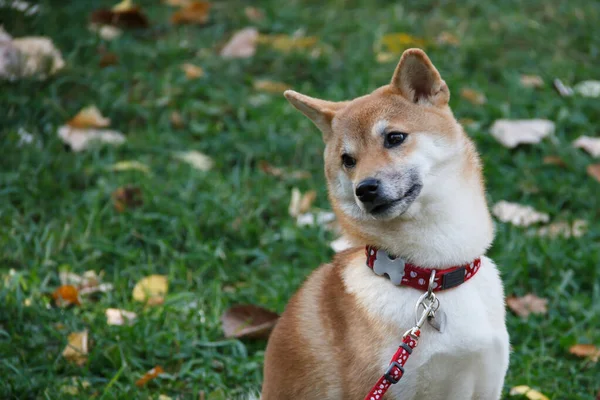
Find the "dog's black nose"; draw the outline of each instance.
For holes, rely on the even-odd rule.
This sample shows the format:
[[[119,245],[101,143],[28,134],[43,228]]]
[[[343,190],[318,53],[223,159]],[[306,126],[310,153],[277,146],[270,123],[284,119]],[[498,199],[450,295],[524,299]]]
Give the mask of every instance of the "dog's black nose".
[[[359,183],[356,188],[355,192],[360,201],[364,203],[370,203],[375,201],[379,195],[379,187],[380,181],[374,178],[367,178]]]

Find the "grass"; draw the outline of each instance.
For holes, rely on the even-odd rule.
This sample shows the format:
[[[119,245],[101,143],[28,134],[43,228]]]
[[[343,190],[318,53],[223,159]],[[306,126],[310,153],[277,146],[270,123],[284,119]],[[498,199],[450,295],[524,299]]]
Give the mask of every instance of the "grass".
[[[74,377],[90,381],[74,398],[157,399],[160,393],[176,398],[197,398],[202,390],[208,399],[238,398],[260,387],[265,343],[223,339],[219,318],[225,309],[236,303],[258,304],[281,313],[288,299],[314,268],[330,259],[332,234],[319,227],[299,228],[287,214],[290,189],[318,190],[317,207],[328,208],[322,169],[323,145],[315,128],[279,95],[259,94],[251,86],[260,77],[288,83],[298,90],[328,99],[344,99],[363,94],[388,81],[396,62],[376,63],[373,47],[382,33],[403,32],[428,40],[427,51],[449,85],[456,117],[476,120],[468,129],[483,155],[490,204],[503,199],[528,204],[550,214],[553,220],[587,219],[589,232],[581,238],[540,238],[527,234],[531,230],[498,223],[495,243],[489,254],[499,264],[508,294],[522,295],[530,291],[549,300],[547,315],[534,315],[525,320],[508,313],[508,323],[513,349],[504,395],[515,385],[528,384],[554,399],[593,399],[600,386],[598,365],[570,356],[567,349],[575,343],[600,343],[600,245],[599,184],[584,172],[592,158],[569,144],[579,136],[599,134],[598,99],[558,96],[550,84],[556,76],[568,84],[598,77],[600,5],[590,1],[426,1],[401,3],[381,1],[263,1],[264,21],[252,24],[243,15],[244,2],[215,2],[209,25],[172,27],[168,19],[172,9],[156,0],[140,1],[153,24],[149,30],[128,32],[114,41],[104,42],[87,30],[88,14],[95,8],[112,5],[110,1],[39,1],[41,13],[31,16],[0,7],[0,19],[12,36],[41,35],[51,37],[64,54],[67,69],[45,82],[26,80],[0,84],[0,131],[3,143],[0,164],[0,334],[0,399],[41,399],[70,398],[62,389]],[[235,30],[254,24],[263,33],[292,34],[298,30],[317,36],[326,47],[320,57],[311,57],[308,51],[282,53],[263,46],[252,59],[222,60],[216,51]],[[128,139],[122,147],[98,147],[82,153],[68,152],[56,134],[57,128],[83,107],[94,103]],[[101,270],[116,289],[78,307],[63,309],[51,307],[49,296],[59,284],[58,269],[66,264],[74,271]],[[508,150],[489,136],[489,126],[497,118],[548,118],[556,122],[556,136],[537,145]],[[140,278],[155,273],[168,275],[170,288],[165,305],[146,309],[131,299],[132,288]],[[79,368],[60,357],[69,332],[88,328],[93,342],[88,363]],[[111,192],[128,183],[142,188],[144,206],[119,214],[112,206]],[[212,171],[202,172],[176,160],[172,153],[194,149],[212,155],[217,163]],[[110,306],[138,312],[138,321],[131,327],[107,326],[103,311]],[[292,170],[301,169],[311,172],[311,179],[275,178],[260,171],[259,160]],[[137,160],[150,166],[152,173],[110,171],[108,167],[120,160]],[[475,107],[458,95],[462,87],[476,88],[487,96],[487,104]],[[133,382],[156,364],[164,367],[167,374],[138,389]],[[206,77],[188,82],[179,67],[184,61],[203,66]],[[547,84],[539,90],[520,87],[519,74],[539,74]],[[119,56],[119,65],[100,69],[98,50],[103,47]],[[458,46],[434,44],[436,36],[447,31],[461,39]],[[186,127],[176,130],[168,119],[173,110],[182,113]],[[18,145],[20,128],[34,134],[36,145]],[[544,156],[558,155],[567,163],[565,168],[543,164]]]

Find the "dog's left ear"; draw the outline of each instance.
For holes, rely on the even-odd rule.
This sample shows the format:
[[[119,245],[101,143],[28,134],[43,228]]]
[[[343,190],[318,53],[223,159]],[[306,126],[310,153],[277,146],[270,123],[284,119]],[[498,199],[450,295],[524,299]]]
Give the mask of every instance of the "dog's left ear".
[[[285,90],[284,95],[291,104],[305,115],[320,129],[323,134],[324,141],[328,141],[333,132],[332,129],[331,124],[336,112],[344,107],[348,102],[332,102],[310,97],[291,90]]]
[[[438,106],[443,106],[448,103],[450,96],[449,90],[446,84],[426,54],[420,49],[407,49],[403,54],[395,71],[390,85],[395,89],[399,90],[400,94],[408,100],[415,103],[426,103]]]

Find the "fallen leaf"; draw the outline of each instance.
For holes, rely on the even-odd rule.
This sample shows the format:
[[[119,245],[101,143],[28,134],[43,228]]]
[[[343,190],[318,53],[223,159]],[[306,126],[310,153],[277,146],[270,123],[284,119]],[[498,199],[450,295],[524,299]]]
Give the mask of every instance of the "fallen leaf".
[[[67,125],[73,128],[85,129],[90,128],[102,128],[110,126],[110,119],[103,117],[99,109],[95,106],[88,106],[79,111],[72,119],[67,122]]]
[[[74,286],[70,285],[62,285],[54,291],[52,296],[54,300],[56,305],[60,307],[65,307],[72,304],[77,305],[81,305],[78,289]]]
[[[107,325],[114,325],[121,326],[126,324],[130,325],[138,316],[133,312],[127,311],[121,309],[109,308],[105,310],[105,314],[107,319]]]
[[[143,205],[143,201],[142,192],[140,188],[135,186],[130,185],[126,185],[115,190],[112,195],[113,203],[114,207],[117,211],[121,213],[130,208],[135,208]]]
[[[447,44],[455,46],[457,46],[461,43],[457,36],[449,32],[443,32],[437,36],[436,40],[438,44],[442,44],[443,45]]]
[[[549,398],[537,391],[532,389],[528,386],[524,385],[519,385],[521,386],[516,386],[511,389],[509,394],[512,396],[519,395],[524,395],[530,400],[549,400]]]
[[[588,358],[590,360],[595,363],[600,360],[600,349],[594,345],[590,344],[577,344],[569,348],[569,352],[575,356]]]
[[[588,97],[595,98],[600,97],[600,81],[589,80],[587,81],[583,81],[577,84],[573,87],[574,92],[584,97]]]
[[[88,341],[89,339],[88,330],[78,332],[74,332],[68,335],[68,343],[62,352],[62,356],[70,362],[74,363],[82,367],[87,361],[89,350],[89,345]]]
[[[145,173],[146,174],[150,174],[150,168],[145,164],[138,161],[132,160],[122,161],[116,163],[109,167],[110,170],[119,172],[124,171],[129,171],[133,170]]]
[[[146,28],[150,25],[148,19],[139,6],[133,6],[130,8],[126,8],[122,11],[116,11],[112,9],[99,9],[92,12],[90,16],[90,23],[97,25],[110,25],[118,28],[133,29]]]
[[[398,59],[398,55],[394,53],[384,52],[378,52],[376,55],[376,61],[379,63],[387,63],[393,61],[397,61]]]
[[[331,242],[330,246],[336,253],[341,252],[348,249],[353,247],[353,243],[349,240],[349,238],[345,236],[342,236],[337,239]]]
[[[561,157],[557,156],[551,156],[545,156],[543,159],[543,164],[548,165],[554,165],[562,167],[566,167],[567,165]]]
[[[259,163],[259,168],[265,173],[276,177],[296,179],[305,179],[310,178],[311,174],[307,171],[300,170],[287,173],[283,168],[277,167],[271,165],[267,162],[262,159]]]
[[[587,152],[594,157],[600,157],[600,138],[585,136],[581,136],[573,142],[573,147],[583,149]]]
[[[122,35],[122,30],[116,27],[108,25],[101,25],[93,23],[89,25],[89,30],[97,34],[103,39],[108,41],[113,40]]]
[[[220,55],[225,58],[247,58],[252,57],[255,53],[259,34],[257,28],[249,27],[236,32],[222,49]]]
[[[282,94],[286,90],[290,88],[290,85],[280,82],[272,81],[265,79],[254,80],[253,85],[254,89],[260,91],[277,94]]]
[[[406,33],[390,33],[382,36],[377,46],[377,50],[386,53],[391,53],[399,55],[405,50],[412,47],[425,48],[427,43],[425,39],[415,37]]]
[[[132,0],[124,0],[112,7],[112,11],[117,12],[124,12],[129,11],[135,8],[133,4]]]
[[[227,338],[267,339],[270,333],[274,327],[279,317],[278,314],[257,306],[251,305],[237,305],[229,309],[222,315],[221,320],[224,333]]]
[[[214,162],[212,158],[200,152],[193,150],[185,152],[180,152],[175,155],[175,157],[193,166],[193,167],[202,171],[206,171],[210,170],[213,166]]]
[[[168,284],[167,277],[163,275],[151,275],[140,280],[135,286],[133,290],[133,299],[139,302],[143,302],[149,305],[155,305],[162,304],[168,291]]]
[[[100,59],[99,64],[100,67],[103,68],[114,65],[118,65],[118,58],[116,54],[109,52],[103,52]]]
[[[291,193],[291,197],[290,204],[288,209],[289,215],[293,217],[297,217],[302,214],[308,211],[316,198],[316,191],[312,190],[302,194],[298,188],[293,188]]]
[[[486,103],[486,98],[484,94],[470,88],[462,88],[460,92],[461,97],[462,97],[471,103],[475,105],[482,105]]]
[[[539,88],[544,86],[544,82],[542,78],[540,76],[536,75],[521,75],[520,80],[520,82],[523,87],[532,88]]]
[[[565,85],[560,79],[557,78],[553,80],[553,84],[558,93],[563,97],[567,97],[571,96],[575,93],[574,92],[572,88]]]
[[[280,52],[287,53],[294,51],[303,50],[314,47],[318,42],[318,38],[314,36],[293,36],[282,34],[271,35],[261,34],[258,38],[258,43],[268,46]]]
[[[181,24],[196,24],[203,25],[208,22],[211,5],[208,1],[193,1],[188,4],[183,5],[181,9],[176,11],[171,17],[171,23],[178,25]]]
[[[245,7],[244,12],[246,16],[250,21],[255,22],[259,22],[263,20],[264,20],[264,12],[258,8],[250,6],[246,6],[248,7]]]
[[[161,366],[158,365],[153,368],[145,373],[142,377],[135,382],[136,386],[141,387],[145,385],[150,381],[154,379],[165,372]]]
[[[113,289],[113,285],[109,283],[102,283],[102,274],[98,275],[95,271],[91,270],[85,271],[82,276],[72,272],[64,268],[59,271],[59,278],[62,285],[71,285],[76,287],[80,296],[83,296],[99,292],[107,292]]]
[[[587,168],[587,173],[597,181],[600,182],[600,164],[589,164]]]
[[[588,223],[584,220],[579,219],[570,224],[564,221],[555,222],[541,228],[537,231],[537,235],[541,237],[547,237],[554,238],[559,237],[568,238],[573,237],[578,238],[583,236],[587,231],[588,227]]]
[[[511,203],[503,200],[495,204],[492,210],[493,215],[503,222],[508,222],[517,226],[523,226],[525,227],[538,222],[542,222],[546,223],[549,222],[549,214],[539,212],[532,207],[515,203]]]
[[[517,315],[526,319],[531,313],[536,314],[547,314],[547,306],[548,300],[544,298],[540,298],[533,294],[527,294],[526,296],[520,297],[511,296],[506,298],[506,303],[509,308]]]
[[[190,63],[184,63],[181,67],[185,74],[187,79],[191,80],[200,78],[200,77],[204,76],[204,70],[200,67]]]
[[[510,120],[503,119],[496,120],[491,128],[491,133],[500,143],[509,148],[513,148],[520,144],[532,144],[539,143],[545,137],[554,132],[554,124],[552,121],[540,119],[522,120]]]
[[[298,216],[296,221],[298,226],[316,226],[314,225],[324,226],[331,231],[333,229],[332,222],[333,224],[336,218],[334,212],[322,211],[317,212],[309,212],[301,214]]]
[[[173,127],[177,129],[182,129],[185,125],[182,115],[177,111],[172,111],[170,115],[170,121]]]
[[[25,37],[13,39],[7,33],[0,42],[0,79],[14,80],[24,78],[36,78],[42,80],[56,73],[65,67],[65,63],[61,53],[55,46],[50,38],[44,37]]]

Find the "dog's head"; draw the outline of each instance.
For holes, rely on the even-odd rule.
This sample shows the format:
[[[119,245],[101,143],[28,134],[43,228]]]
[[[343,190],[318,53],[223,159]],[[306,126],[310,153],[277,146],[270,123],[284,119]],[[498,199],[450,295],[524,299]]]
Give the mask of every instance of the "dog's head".
[[[313,98],[291,91],[286,91],[285,96],[292,104],[314,122],[322,132],[326,144],[325,155],[325,168],[332,205],[345,225],[352,224],[354,229],[361,230],[361,226],[381,222],[386,223],[393,220],[413,217],[423,203],[452,197],[452,193],[445,192],[444,181],[461,172],[452,167],[453,159],[465,152],[465,134],[448,107],[449,95],[448,87],[425,53],[418,49],[411,49],[404,52],[389,85],[384,86],[367,95],[346,102],[331,102]]]

